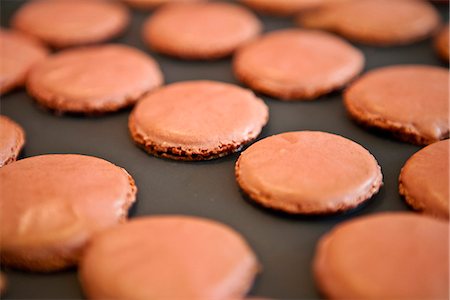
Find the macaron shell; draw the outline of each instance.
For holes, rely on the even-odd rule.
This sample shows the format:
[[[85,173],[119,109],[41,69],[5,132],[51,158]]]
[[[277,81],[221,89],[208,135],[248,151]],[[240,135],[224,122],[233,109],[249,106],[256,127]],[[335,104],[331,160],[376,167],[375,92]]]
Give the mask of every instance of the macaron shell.
[[[84,246],[93,234],[122,222],[126,219],[128,209],[135,200],[136,190],[133,179],[126,171],[106,161],[93,157],[78,155],[44,155],[23,159],[0,169],[0,232],[2,237],[0,244],[2,264],[23,269],[38,271],[53,271],[75,265]]]
[[[39,39],[53,47],[60,48],[83,45],[105,41],[119,35],[129,23],[129,13],[125,6],[115,1],[97,0],[39,0],[37,1],[31,1],[23,5],[14,16],[11,23],[12,27]]]
[[[400,193],[413,208],[425,214],[442,218],[449,219],[450,210],[449,205],[450,194],[449,193],[449,156],[450,140],[444,140],[430,145],[415,153],[406,163],[402,169],[399,180],[399,189]]]
[[[90,299],[233,299],[241,299],[249,289],[259,268],[258,260],[253,252],[240,235],[222,224],[199,218],[183,216],[158,216],[135,219],[124,225],[105,232],[96,237],[86,251],[81,264],[80,277],[83,289]]]
[[[4,166],[17,160],[17,158],[25,143],[25,134],[23,129],[16,123],[7,117],[3,116],[0,116],[0,167]]]
[[[354,41],[379,46],[387,46],[407,44],[422,40],[432,35],[439,26],[440,22],[440,18],[436,9],[430,4],[425,1],[397,0],[360,0],[356,1],[334,1],[317,9],[300,14],[296,21],[300,26],[308,28],[329,30]]]
[[[0,296],[3,296],[5,293],[7,289],[7,281],[5,275],[2,273],[0,273]]]
[[[296,214],[329,214],[348,210],[355,207],[368,199],[377,192],[382,184],[382,175],[379,167],[374,157],[363,147],[345,138],[324,132],[304,131],[283,133],[260,140],[245,150],[238,159],[235,169],[237,182],[244,192],[254,201],[266,207]]]
[[[449,30],[449,25],[446,25],[445,27],[441,29],[435,38],[434,44],[435,46],[436,51],[441,58],[445,61],[449,62],[449,55],[450,57],[449,50],[449,39],[450,35]]]
[[[143,39],[154,50],[169,55],[185,59],[215,59],[229,55],[242,45],[255,38],[262,31],[262,25],[255,15],[243,7],[234,4],[217,2],[209,3],[204,2],[200,3],[182,3],[165,6],[154,13],[143,26]]]
[[[377,215],[359,218],[339,225],[321,239],[317,247],[313,265],[313,270],[317,285],[323,294],[329,299],[449,299],[449,230],[447,222],[442,221],[410,213],[382,213]]]
[[[344,86],[362,71],[364,64],[364,56],[360,51],[341,39],[328,33],[317,31],[294,29],[289,29],[269,33],[239,49],[233,60],[233,70],[236,77],[242,82],[255,90],[283,100],[312,100],[322,95]]]
[[[251,8],[264,13],[282,16],[287,16],[292,15],[300,11],[310,9],[316,7],[325,2],[330,0],[275,0],[241,0],[241,2]]]
[[[32,66],[33,66],[47,56],[48,52],[42,45],[30,38],[20,33],[8,30],[0,29],[0,50],[2,57],[2,61],[0,65],[0,94],[2,95],[17,87],[24,85],[28,73]]]
[[[85,113],[90,114],[112,112],[133,104],[146,93],[162,84],[163,78],[158,65],[150,56],[134,48],[117,44],[94,46],[63,51],[46,59],[34,68],[30,73],[26,88],[39,104],[58,112]]]
[[[447,138],[449,134],[449,117],[448,113],[449,107],[449,74],[447,69],[439,67],[422,65],[400,65],[380,68],[364,75],[346,90],[344,96],[344,105],[352,118],[363,125],[382,129],[392,133],[399,139],[416,144],[429,144]]]
[[[153,9],[162,5],[172,4],[173,3],[182,3],[208,1],[206,0],[122,0],[122,1],[135,8],[140,9],[145,9],[143,10],[149,9]]]
[[[264,102],[256,97],[252,92],[230,84],[211,81],[189,81],[169,85],[148,95],[138,103],[131,113],[129,123],[130,132],[134,140],[152,154],[175,159],[208,159],[224,155],[237,150],[245,143],[257,137],[268,119],[268,109]]]

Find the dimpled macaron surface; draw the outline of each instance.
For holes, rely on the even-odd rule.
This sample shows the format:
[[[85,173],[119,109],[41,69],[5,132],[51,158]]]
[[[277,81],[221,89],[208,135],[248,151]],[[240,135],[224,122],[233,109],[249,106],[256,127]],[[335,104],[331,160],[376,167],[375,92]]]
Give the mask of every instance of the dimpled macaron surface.
[[[11,118],[23,127],[27,135],[27,142],[19,159],[49,153],[80,153],[103,158],[126,169],[133,177],[139,190],[135,204],[130,211],[130,219],[164,214],[191,215],[211,219],[228,225],[243,236],[256,254],[262,267],[247,297],[253,299],[323,299],[315,284],[311,266],[317,241],[336,225],[344,221],[384,211],[412,211],[398,193],[398,178],[400,170],[409,157],[422,148],[417,146],[392,139],[385,135],[368,132],[350,120],[342,103],[342,95],[339,91],[326,95],[313,102],[283,102],[278,99],[257,93],[256,97],[263,99],[270,111],[270,119],[258,139],[288,131],[317,130],[338,134],[356,142],[372,153],[382,168],[384,185],[376,195],[362,207],[350,213],[316,217],[291,217],[266,210],[246,200],[235,181],[234,168],[239,153],[210,161],[187,163],[152,157],[133,144],[127,127],[130,110],[124,110],[98,118],[71,116],[58,117],[44,110],[40,109],[24,89],[18,89],[1,97],[1,113]],[[129,28],[116,42],[136,47],[153,57],[160,64],[166,84],[189,80],[213,80],[243,86],[233,77],[231,57],[211,62],[185,61],[159,54],[147,48],[142,41],[141,32],[142,26],[152,11],[145,12],[133,10]],[[2,297],[6,299],[86,299],[86,294],[82,291],[77,272],[73,269],[44,275],[3,268],[8,284],[7,292]],[[446,67],[434,52],[431,39],[420,42],[402,47],[381,48],[356,45],[366,58],[365,72],[380,67],[397,64],[423,64]],[[295,27],[294,22],[290,19],[258,15],[264,26],[264,32]],[[12,15],[24,1],[2,1],[0,23],[7,28]],[[448,5],[437,6],[444,21],[448,20]],[[134,263],[138,266],[146,261],[139,259]]]
[[[24,159],[0,168],[0,231],[2,238],[0,242],[2,264],[27,270],[38,271],[55,271],[75,265],[84,246],[95,233],[124,221],[128,214],[128,209],[135,200],[136,190],[133,179],[125,170],[102,159],[89,156],[56,154],[36,156]]]

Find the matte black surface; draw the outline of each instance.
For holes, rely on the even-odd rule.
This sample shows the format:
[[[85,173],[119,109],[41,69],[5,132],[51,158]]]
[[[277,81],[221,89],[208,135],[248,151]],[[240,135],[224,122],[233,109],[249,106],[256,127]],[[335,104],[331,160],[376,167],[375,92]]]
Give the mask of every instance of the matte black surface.
[[[396,141],[374,133],[367,132],[349,120],[343,107],[340,93],[335,93],[312,102],[286,103],[263,97],[270,108],[270,121],[259,138],[287,131],[306,130],[318,130],[340,134],[363,145],[376,157],[382,168],[385,183],[379,194],[364,206],[350,213],[328,217],[295,217],[269,211],[258,207],[245,200],[234,180],[234,164],[238,154],[207,162],[185,163],[156,158],[148,155],[134,145],[130,138],[127,127],[128,110],[106,116],[89,118],[68,116],[58,117],[38,107],[22,88],[1,98],[1,113],[12,118],[24,127],[27,137],[26,145],[22,157],[26,157],[49,153],[79,153],[103,158],[127,169],[135,179],[139,190],[136,204],[131,212],[131,217],[164,214],[180,214],[202,216],[228,224],[244,235],[256,252],[263,265],[263,271],[258,277],[250,295],[272,298],[315,299],[321,297],[315,287],[311,271],[311,264],[317,239],[339,222],[363,215],[384,211],[396,211],[408,209],[397,193],[397,180],[401,166],[419,147]],[[133,21],[125,36],[117,41],[143,49],[155,57],[162,67],[166,83],[196,79],[209,79],[239,84],[233,77],[230,58],[212,62],[186,62],[153,53],[145,48],[140,38],[140,26],[148,13],[134,12]],[[77,279],[76,270],[47,274],[37,274],[5,269],[9,284],[6,299],[36,298],[45,299],[73,299],[84,298]],[[409,46],[392,48],[360,47],[366,55],[366,70],[388,65],[414,63],[446,66],[436,56],[431,46],[431,40]],[[7,27],[11,15],[23,1],[1,0],[1,25]],[[292,20],[267,17],[262,17],[266,31],[294,26]],[[439,6],[443,19],[448,20],[448,6]]]

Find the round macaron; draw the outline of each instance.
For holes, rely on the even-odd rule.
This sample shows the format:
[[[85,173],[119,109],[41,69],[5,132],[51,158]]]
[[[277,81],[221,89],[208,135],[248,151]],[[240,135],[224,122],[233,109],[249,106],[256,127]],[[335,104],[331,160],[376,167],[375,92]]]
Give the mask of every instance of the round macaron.
[[[17,87],[24,85],[26,80],[27,75],[32,66],[43,59],[47,55],[47,51],[41,44],[34,40],[17,32],[1,29],[0,30],[0,40],[2,60],[0,64],[0,95],[4,94]]]
[[[104,232],[93,239],[81,261],[80,278],[83,289],[89,299],[237,299],[241,299],[250,288],[256,274],[260,268],[257,258],[245,240],[236,232],[227,226],[210,220],[184,216],[159,216],[134,219],[126,224]]]
[[[306,131],[277,134],[261,140],[252,145],[243,152],[236,163],[235,172],[237,182],[245,194],[253,201],[265,207],[293,214],[328,214],[346,211],[356,207],[373,196],[379,189],[382,184],[382,175],[380,167],[375,159],[368,151],[358,144],[341,136],[323,132]]]
[[[449,200],[450,196],[449,189],[449,154],[450,142],[449,139],[431,144],[413,155],[406,163],[401,171],[399,179],[399,192],[405,198],[406,202],[416,210],[434,216],[442,218],[449,219]]]
[[[68,112],[73,113],[96,114],[111,112],[133,104],[144,95],[162,84],[163,80],[161,72],[157,63],[151,57],[137,49],[122,45],[114,44],[71,49],[63,51],[46,59],[33,68],[29,75],[27,86],[28,91],[38,103],[45,107],[60,113]]]
[[[450,35],[449,30],[449,25],[447,25],[439,31],[435,38],[434,43],[435,49],[440,58],[446,61],[449,62],[449,55],[450,57],[449,50],[449,39]]]
[[[401,140],[422,145],[432,143],[449,137],[449,74],[448,69],[433,66],[419,65],[396,65],[377,69],[364,75],[346,90],[344,96],[344,104],[350,116],[357,122],[367,127],[379,129],[390,133]]]
[[[257,137],[268,120],[268,109],[262,100],[258,98],[250,91],[231,84],[209,81],[187,81],[168,85],[144,97],[134,108],[129,118],[129,129],[133,140],[152,155],[179,160],[205,160],[224,156],[237,151],[244,145]]]
[[[449,228],[447,222],[411,213],[382,213],[375,215],[358,218],[344,223],[337,226],[320,240],[316,250],[313,267],[316,284],[327,299],[449,299]]]
[[[0,167],[16,161],[17,158],[25,143],[25,134],[23,129],[18,124],[7,117],[1,115],[0,118]]]
[[[324,2],[323,0],[261,0],[240,0],[240,2],[257,11],[267,14],[275,15],[284,16],[292,15],[301,11],[309,9],[316,7]],[[330,0],[325,0],[326,1]]]
[[[28,2],[21,7],[13,17],[11,25],[14,28],[39,39],[53,47],[59,48],[89,44],[106,41],[117,36],[124,31],[129,22],[129,13],[124,5],[113,0],[39,0]]]
[[[125,221],[127,217],[128,209],[135,200],[136,188],[133,179],[125,170],[99,158],[77,155],[52,154],[30,157],[0,168],[0,231],[1,235],[0,246],[0,253],[2,265],[28,270],[46,272],[60,270],[76,264],[85,245],[94,234]]]
[[[301,14],[297,19],[297,23],[302,26],[307,28],[328,30],[336,33],[357,42],[379,46],[385,46],[407,44],[427,38],[439,27],[440,19],[438,12],[433,6],[425,1],[397,0],[358,0],[356,1],[334,1],[318,8]]]
[[[210,3],[205,2],[201,3],[181,3],[164,6],[153,14],[143,26],[143,40],[153,49],[161,53],[184,59],[216,59],[230,55],[239,47],[253,39],[261,32],[262,25],[255,15],[245,8],[232,3],[218,2]]]
[[[153,9],[162,5],[181,2],[179,3],[189,2],[193,2],[208,1],[206,0],[121,0],[134,8],[146,10],[149,9]]]
[[[363,53],[340,38],[324,32],[295,29],[289,29],[269,33],[239,49],[234,57],[233,66],[235,76],[242,82],[255,90],[283,100],[311,100],[344,86],[361,72],[364,66],[364,58]]]

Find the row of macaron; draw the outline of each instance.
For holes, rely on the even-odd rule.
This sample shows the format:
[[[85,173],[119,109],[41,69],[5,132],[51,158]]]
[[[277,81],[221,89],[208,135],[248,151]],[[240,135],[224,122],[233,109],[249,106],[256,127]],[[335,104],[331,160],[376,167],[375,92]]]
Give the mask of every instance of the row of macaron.
[[[152,49],[165,54],[187,59],[207,59],[218,58],[230,55],[243,45],[255,39],[262,32],[262,25],[258,18],[245,8],[235,4],[223,2],[203,3],[181,3],[165,6],[155,12],[143,25],[142,34],[143,38]],[[361,42],[379,39],[381,44],[391,45],[410,43],[426,38],[437,31],[440,25],[440,18],[435,8],[423,1],[395,1],[383,0],[379,1],[369,0],[357,1],[351,0],[331,2],[325,5],[322,1],[272,1],[276,5],[293,5],[292,10],[296,11],[295,6],[310,8],[314,5],[323,5],[322,9],[310,10],[304,13],[310,14],[303,23],[335,22],[337,29],[332,31],[337,33],[349,31],[349,35],[342,34],[347,37],[362,35],[380,35],[372,38],[355,38]],[[43,0],[26,3],[16,12],[11,22],[12,28],[57,49],[100,42],[110,39],[123,31],[129,19],[125,8],[116,1],[86,0],[77,1],[71,0]],[[435,39],[436,49],[443,59],[448,60],[448,25]],[[302,93],[292,93],[276,91],[272,95],[284,98],[306,98],[315,96]],[[7,78],[0,89],[3,92],[13,87],[16,81]],[[305,27],[317,29],[330,29],[326,25]],[[158,4],[158,1],[137,0],[138,2]],[[246,0],[250,3],[267,2],[263,0]],[[270,63],[270,59],[265,61],[261,59],[260,64]],[[326,14],[322,18],[314,14]],[[271,57],[277,57],[275,52]],[[315,42],[314,47],[320,46]]]
[[[96,114],[111,112],[134,104],[143,98],[142,103],[156,101],[161,107],[168,106],[160,100],[168,93],[172,95],[188,91],[195,96],[172,98],[173,105],[190,105],[207,98],[207,94],[216,95],[221,94],[220,89],[208,91],[204,84],[175,84],[160,88],[164,81],[162,72],[154,59],[139,50],[125,45],[111,44],[64,50],[54,55],[46,56],[46,52],[24,36],[11,31],[1,30],[0,38],[5,48],[5,65],[2,83],[3,92],[26,82],[27,90],[39,104],[57,112]],[[233,61],[235,77],[256,91],[271,95],[279,99],[313,99],[345,86],[360,74],[364,66],[364,56],[359,50],[337,37],[324,32],[295,29],[289,29],[271,32],[240,48]],[[355,81],[344,93],[344,103],[351,117],[364,126],[378,128],[392,133],[403,140],[422,145],[448,138],[448,68],[420,65],[400,65],[373,70]],[[220,145],[239,144],[233,147],[237,148],[247,139],[253,139],[260,131],[259,127],[265,124],[267,117],[261,112],[258,120],[249,115],[242,117],[254,125],[244,130],[238,141],[219,140]],[[208,103],[199,103],[198,107],[187,110],[200,116],[197,123],[201,123],[203,111],[227,101],[223,97]],[[238,99],[251,98],[245,91],[230,85],[226,90],[235,90]],[[135,111],[151,109],[148,104],[136,105]],[[168,140],[170,147],[184,146]],[[175,114],[183,112],[181,107],[170,111]],[[227,104],[233,111],[233,101],[229,100]],[[236,116],[229,115],[230,120],[236,121]],[[251,103],[249,109],[253,111],[255,105]],[[254,136],[246,136],[250,130]],[[190,145],[194,148],[200,145]]]
[[[142,97],[133,110],[129,119],[129,129],[134,141],[153,155],[182,160],[202,160],[220,157],[239,150],[247,143],[255,139],[268,121],[268,107],[251,92],[230,84],[208,81],[180,82],[156,89],[163,81],[161,71],[153,59],[136,49],[121,45],[105,45],[66,50],[45,59],[36,66],[32,67],[27,80],[27,89],[41,105],[60,112],[97,113],[113,111],[133,103]],[[417,66],[393,66],[376,70],[365,75],[349,87],[344,94],[344,102],[350,115],[364,125],[385,129],[405,140],[420,144],[429,144],[448,137],[448,71],[443,67]],[[353,77],[362,69],[363,59],[359,51],[340,39],[325,33],[300,30],[277,31],[269,34],[252,44],[245,46],[234,62],[237,69],[252,72],[261,62],[248,65],[251,60],[265,53],[273,58],[267,61],[273,62],[282,57],[292,63],[299,53],[307,51],[309,59],[299,65],[309,71],[314,65],[323,64],[326,68],[301,73],[307,75],[298,83],[304,85],[300,90],[312,95],[317,93],[317,86],[327,91],[333,86],[340,86]],[[286,79],[285,74],[290,75],[289,86],[298,69],[282,61],[281,65],[268,70],[277,72],[277,78]],[[373,191],[366,196],[358,195],[354,198],[364,201],[378,190],[381,180],[379,175],[375,184],[367,186],[364,192]],[[6,151],[12,150],[17,139],[13,136],[5,146]],[[283,87],[282,82],[275,84],[269,81],[255,80],[267,86]],[[330,208],[329,212],[346,209],[350,206],[338,203],[335,208]],[[4,32],[5,36],[16,38],[15,34]],[[289,88],[282,92],[290,94]],[[245,50],[250,52],[246,59]],[[360,203],[353,201],[353,207]],[[334,81],[323,81],[330,78]]]
[[[303,27],[332,31],[354,41],[379,46],[408,44],[424,39],[435,33],[440,24],[439,14],[433,6],[422,0],[411,1],[407,0],[394,1],[386,0],[280,0],[276,1],[266,0],[241,0],[240,2],[258,11],[269,12],[285,16],[300,13],[296,19],[297,24]],[[153,8],[161,6],[149,19],[144,27],[143,35],[152,47],[163,53],[184,58],[207,59],[222,57],[230,54],[240,45],[252,39],[262,31],[262,24],[252,12],[242,6],[227,2],[211,2],[196,0],[122,0],[134,6]],[[54,48],[62,48],[106,41],[119,35],[125,31],[131,19],[128,11],[119,1],[57,0],[42,0],[30,2],[22,6],[12,19],[12,27],[39,39]],[[178,5],[161,5],[173,3]]]
[[[265,138],[248,147],[240,156],[236,164],[236,177],[240,186],[250,198],[267,207],[295,214],[321,214],[341,212],[354,208],[372,197],[382,185],[381,169],[376,160],[367,150],[358,144],[343,137],[323,132],[305,131],[283,133]],[[189,81],[169,85],[151,94],[137,104],[129,118],[130,134],[134,142],[152,155],[177,160],[203,160],[221,157],[240,150],[245,145],[257,137],[268,120],[268,110],[263,101],[255,97],[253,93],[232,85],[210,81]],[[448,165],[449,139],[430,144],[411,157],[402,170],[400,178],[400,192],[414,209],[439,217],[449,219]],[[18,124],[3,115],[0,119],[1,131],[1,166],[15,161],[25,143],[25,133]]]
[[[301,34],[275,34],[256,41],[262,27],[261,22],[251,12],[236,4],[220,2],[206,3],[176,4],[165,6],[155,12],[145,23],[142,30],[143,38],[152,49],[165,54],[187,59],[211,59],[230,55],[245,44],[252,43],[238,54],[235,60],[235,73],[239,79],[254,89],[278,98],[288,100],[312,99],[342,86],[355,77],[362,69],[364,59],[359,51],[337,38],[314,31],[305,31]],[[16,12],[11,22],[13,28],[30,38],[34,38],[50,46],[58,48],[102,42],[122,31],[128,17],[123,16],[125,8],[115,1],[85,0],[80,1],[68,0],[42,0],[28,2]],[[439,15],[432,6],[422,1],[391,1],[387,0],[375,1],[371,0],[355,1],[348,0],[326,5],[327,9],[338,7],[352,11],[351,19],[344,13],[331,11],[327,14],[337,17],[342,16],[351,21],[343,22],[358,34],[387,34],[385,28],[392,28],[390,21],[400,22],[405,18],[403,26],[396,26],[390,37],[400,39],[399,44],[407,43],[399,38],[408,35],[408,30],[417,31],[412,38],[404,38],[411,42],[428,37],[438,29],[440,22]],[[2,32],[3,53],[8,64],[2,68],[0,92],[4,93],[24,83],[27,72],[31,65],[43,57],[46,50],[17,37],[13,39]],[[435,44],[440,55],[448,62],[448,27],[437,36]],[[376,22],[371,25],[357,24],[364,21]],[[316,60],[325,60],[320,65]],[[371,14],[376,10],[381,14]],[[334,58],[335,63],[327,61]],[[318,12],[314,10],[307,13]]]
[[[96,291],[95,293],[96,287],[102,287],[102,284],[100,283],[95,282],[95,284],[91,284],[95,287],[92,288],[95,290],[89,293],[90,294],[95,295]],[[133,298],[128,294],[120,294],[120,291],[116,291],[115,295],[123,295],[122,298]],[[105,289],[100,289],[102,290],[99,295],[99,299],[100,298],[110,297],[110,295],[101,294]],[[283,137],[284,140],[285,138],[288,142],[289,141],[295,138],[292,137]],[[438,253],[440,254],[435,256],[441,259],[443,256],[441,255],[442,251]],[[103,273],[102,275],[101,273],[99,277],[98,275],[96,281],[98,278],[104,278],[105,274]],[[137,291],[141,291],[143,289],[138,286],[137,286],[135,290]],[[137,279],[133,277],[129,277],[131,278],[130,280],[134,281],[139,282],[139,280],[134,280]],[[444,275],[446,275],[445,274],[441,272],[440,274],[440,278],[445,278],[445,276],[441,276]],[[159,150],[160,152],[158,153],[168,153],[167,150],[162,151],[160,150]],[[118,282],[117,287],[123,287],[123,284],[119,283]],[[197,92],[203,90],[201,89],[205,90],[205,88],[200,89],[199,90],[197,86]],[[442,247],[440,246],[436,246],[436,249],[442,249]],[[418,286],[420,287],[422,285],[414,285],[414,283],[410,284],[413,286]],[[350,298],[355,298],[350,296],[355,294],[348,294]],[[106,272],[104,273],[108,273],[112,270],[106,270]],[[165,281],[160,283],[164,286]],[[134,244],[133,243],[133,248],[135,248],[135,246],[134,245],[138,245],[138,244]],[[439,286],[441,287],[440,291],[442,291],[442,285]],[[131,233],[129,232],[125,233],[128,235]],[[105,253],[101,253],[100,255],[105,255]],[[266,206],[270,206],[270,198],[269,200],[269,205]],[[175,151],[175,152],[178,156],[178,152]],[[173,260],[173,256],[171,260],[168,261],[172,261]],[[172,152],[169,153],[172,153],[173,151],[173,146],[172,148]],[[443,230],[437,230],[440,232]],[[97,257],[95,257],[95,260],[97,260]],[[97,268],[97,265],[95,265],[95,268]],[[115,272],[111,272],[112,275]],[[173,281],[171,281],[171,284],[173,284]],[[160,285],[158,284],[154,285],[156,286]],[[124,288],[118,288],[121,290]],[[112,282],[110,281],[104,281],[107,282]],[[431,243],[429,243],[433,245],[435,244]],[[445,261],[445,257],[444,260],[440,260],[443,261]],[[250,196],[251,195],[250,193],[252,192],[249,192]],[[416,294],[411,294],[414,295],[418,295]],[[445,295],[443,294],[438,294],[441,295]],[[106,286],[107,288],[110,286]],[[264,200],[264,201],[268,202],[265,200]],[[444,236],[443,233],[442,236]],[[438,236],[441,237],[441,235]],[[223,244],[222,247],[224,247]],[[433,276],[432,276],[433,278],[435,277]],[[335,280],[334,277],[333,280]],[[243,282],[245,282],[244,279]],[[175,283],[178,284],[178,283],[179,282]],[[130,292],[130,290],[127,291]],[[184,155],[183,152],[182,154]],[[412,226],[407,226],[410,227]],[[442,281],[437,281],[440,282]],[[333,292],[328,292],[331,293]],[[435,231],[434,229],[433,231]],[[182,238],[181,240],[183,240]],[[137,243],[136,241],[135,243]],[[139,242],[139,246],[140,244]],[[254,269],[253,267],[252,269]],[[99,279],[101,280],[103,279]],[[89,281],[88,279],[87,281]],[[232,290],[231,288],[230,290]],[[235,293],[237,293],[236,291]],[[93,297],[95,297],[94,295]],[[447,198],[448,200],[448,197]],[[261,201],[262,203],[262,200]],[[254,264],[253,265],[254,267]],[[104,288],[104,285],[103,286]],[[134,289],[134,286],[133,287]]]
[[[307,100],[314,99],[345,86],[361,73],[364,67],[364,57],[361,51],[336,36],[320,31],[297,29],[279,30],[255,39],[255,34],[240,34],[233,38],[238,33],[258,32],[258,30],[242,29],[258,27],[247,19],[249,12],[235,4],[216,2],[165,6],[152,15],[144,26],[144,40],[148,36],[163,38],[176,45],[154,46],[159,44],[149,37],[149,44],[158,51],[180,57],[181,53],[176,54],[175,48],[181,51],[219,51],[213,47],[228,47],[227,55],[238,49],[233,60],[233,67],[236,78],[256,91],[284,100]],[[133,104],[163,83],[163,76],[156,62],[150,57],[140,51],[122,46],[89,47],[63,51],[45,58],[47,51],[28,38],[17,33],[1,30],[0,36],[4,49],[6,67],[2,68],[2,94],[26,82],[28,91],[40,104],[55,111],[90,114],[111,112]],[[427,144],[448,137],[447,94],[447,68],[419,66],[402,67],[374,71],[356,83],[345,95],[345,103],[350,115],[361,124],[391,131],[404,140],[419,144]],[[19,9],[12,21],[13,26],[31,36],[40,38],[38,34],[30,33],[16,24],[40,21],[33,28],[38,28],[43,16],[54,15],[58,9],[72,13],[79,11],[97,11],[90,6],[121,6],[115,2],[35,0]],[[429,15],[421,10],[433,11],[433,7],[421,1],[358,1],[372,5],[383,5],[378,10],[387,10],[384,5],[424,6],[428,9],[418,9],[418,16]],[[208,20],[216,25],[188,23],[179,30],[184,18],[192,18],[200,13],[194,20]],[[87,26],[91,18],[85,17],[75,24]],[[231,31],[229,39],[223,31],[215,33],[213,29]],[[432,105],[428,105],[428,97],[433,97]],[[70,37],[73,33],[69,30],[63,34]],[[359,5],[348,1],[353,9]],[[440,24],[436,14],[434,24]],[[217,37],[222,40],[211,43]],[[396,89],[387,88],[392,84]],[[345,0],[339,5],[347,5]]]
[[[140,217],[127,221],[128,210],[136,200],[137,188],[133,179],[124,169],[102,159],[89,156],[69,154],[52,154],[30,157],[16,161],[0,168],[1,262],[4,266],[39,272],[51,272],[78,265],[80,282],[87,297],[91,299],[242,299],[251,287],[257,274],[264,269],[256,254],[241,235],[226,225],[211,220],[186,216],[162,216]],[[409,298],[448,299],[448,246],[449,228],[446,220],[415,213],[382,213],[356,219],[340,224],[319,240],[312,266],[317,286],[326,297],[333,299]],[[280,134],[259,141],[242,153],[236,164],[237,182],[252,200],[266,206],[291,212],[291,208],[309,213],[330,213],[330,209],[346,210],[375,193],[381,184],[381,172],[373,156],[358,144],[339,136],[321,132],[304,131]],[[422,181],[432,182],[429,172],[437,172],[434,184],[443,187],[448,187],[448,167],[446,180],[441,177],[442,165],[436,159],[448,159],[449,140],[426,146],[411,158],[402,171],[400,191],[406,191],[408,196],[425,195],[430,189]],[[413,203],[430,214],[440,203],[420,203],[418,198]],[[431,194],[449,192],[435,190]],[[439,158],[432,156],[439,152]]]

